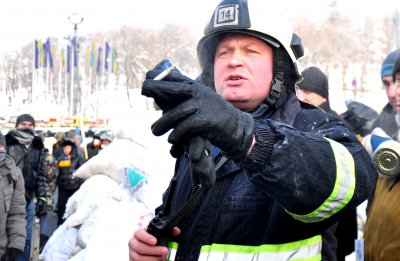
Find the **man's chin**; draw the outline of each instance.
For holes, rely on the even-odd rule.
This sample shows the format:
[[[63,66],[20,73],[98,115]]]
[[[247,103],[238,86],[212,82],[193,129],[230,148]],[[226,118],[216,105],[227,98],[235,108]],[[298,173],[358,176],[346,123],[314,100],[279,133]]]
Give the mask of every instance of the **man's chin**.
[[[250,105],[248,101],[240,101],[237,100],[233,101],[229,101],[234,107],[238,109],[246,112],[254,110],[256,108],[252,108],[251,103]]]

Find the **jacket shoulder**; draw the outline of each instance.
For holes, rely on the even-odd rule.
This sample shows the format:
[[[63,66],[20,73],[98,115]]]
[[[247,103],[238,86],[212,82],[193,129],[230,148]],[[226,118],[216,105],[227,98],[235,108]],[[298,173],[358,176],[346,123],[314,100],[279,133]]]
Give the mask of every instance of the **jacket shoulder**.
[[[5,135],[6,144],[7,146],[11,146],[19,144],[16,138],[9,132]]]
[[[44,150],[44,145],[42,139],[36,136],[35,136],[32,142],[33,149],[34,148],[40,150]]]

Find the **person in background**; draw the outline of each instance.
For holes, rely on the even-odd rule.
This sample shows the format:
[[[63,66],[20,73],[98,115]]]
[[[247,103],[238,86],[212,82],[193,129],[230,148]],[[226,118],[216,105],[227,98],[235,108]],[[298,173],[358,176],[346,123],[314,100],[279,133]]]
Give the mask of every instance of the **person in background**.
[[[35,120],[30,114],[21,114],[16,120],[15,129],[11,129],[5,136],[6,140],[7,148],[6,147],[7,154],[11,156],[16,164],[20,169],[24,178],[25,188],[26,210],[26,226],[27,234],[24,252],[18,258],[19,261],[28,261],[29,259],[33,225],[35,214],[39,218],[47,213],[46,188],[46,179],[44,171],[44,160],[45,156],[44,145],[41,138],[35,135],[34,131],[35,127]],[[35,207],[34,198],[36,198],[36,205]]]
[[[106,147],[112,142],[113,138],[112,134],[109,132],[104,132],[106,133],[102,133],[100,137],[101,141],[101,149],[105,148]]]
[[[61,155],[62,151],[61,145],[65,137],[65,133],[60,131],[55,134],[54,137],[56,139],[56,143],[53,144],[52,150],[52,154],[55,159],[56,159]]]
[[[345,126],[351,130],[351,126],[335,111],[331,108],[329,98],[329,85],[328,80],[325,74],[317,67],[309,67],[304,70],[301,73],[303,77],[303,81],[296,85],[299,87],[300,94],[300,99],[304,102],[306,102],[320,108],[324,111],[340,119],[345,125]]]
[[[76,134],[77,135],[79,133],[78,129],[71,129],[66,132],[66,137],[64,138],[71,140],[73,140]]]
[[[363,103],[352,100],[346,100],[345,102],[347,110],[339,115],[348,122],[352,129],[354,133],[356,133],[359,140],[362,141],[364,137],[371,133],[373,124],[378,117],[378,113],[372,108]]]
[[[76,192],[80,187],[84,180],[74,177],[73,174],[85,161],[84,159],[78,152],[74,141],[67,139],[66,138],[62,144],[62,148],[63,152],[61,156],[57,159],[59,172],[57,180],[58,192],[58,201],[57,205],[58,219],[58,225],[61,225],[64,221],[64,213],[66,208],[66,204],[70,196]]]
[[[73,139],[76,146],[77,150],[81,157],[85,158],[85,154],[84,150],[81,146],[82,142],[82,136],[78,135],[75,135]]]
[[[93,136],[93,140],[87,144],[88,158],[89,159],[97,155],[98,153],[101,149],[102,143],[99,134],[94,134]]]
[[[302,71],[303,81],[298,84],[301,100],[320,108],[326,112],[340,119],[348,129],[352,130],[349,124],[330,107],[329,94],[329,86],[328,79],[324,73],[317,67],[309,67]],[[357,224],[357,214],[356,209],[354,209],[338,221],[337,226],[332,226],[331,230],[332,236],[331,240],[337,240],[337,261],[344,261],[346,256],[351,254],[354,250],[354,243],[357,238],[357,233],[358,229]]]
[[[384,167],[378,167],[379,175],[376,185],[374,196],[369,202],[369,207],[367,210],[367,218],[364,231],[365,251],[365,260],[371,261],[386,260],[399,260],[400,256],[400,221],[399,217],[400,213],[399,201],[400,197],[400,145],[399,140],[393,140],[383,129],[378,127],[373,130],[371,135],[363,141],[364,146],[371,147],[372,155],[375,162],[379,164],[378,158]],[[392,81],[391,91],[396,95],[391,98],[391,105],[397,113],[393,119],[397,132],[400,130],[400,56],[398,56],[392,68]],[[386,153],[375,155],[379,150],[386,150]]]
[[[59,170],[58,169],[58,164],[53,155],[49,152],[47,148],[45,150],[44,171],[46,178],[47,187],[46,192],[46,197],[48,208],[48,213],[40,218],[40,250],[44,246],[47,241],[49,237],[48,232],[49,223],[51,223],[53,216],[52,210],[54,211],[55,202],[58,197],[58,193],[56,196],[56,182],[58,175]]]
[[[21,171],[15,164],[14,160],[10,156],[6,154],[6,143],[5,138],[1,132],[0,135],[0,201],[1,209],[0,222],[0,261],[15,261],[20,254],[24,250],[26,237],[26,233],[25,206],[26,208],[24,181]]]
[[[364,202],[373,189],[376,172],[368,154],[352,132],[347,129],[340,120],[311,105],[299,101],[295,94],[295,84],[302,78],[297,66],[297,59],[303,56],[301,38],[295,34],[289,20],[273,11],[267,15],[259,10],[270,10],[270,2],[262,0],[223,0],[216,8],[197,47],[202,73],[200,82],[190,79],[176,70],[161,80],[154,80],[165,68],[160,64],[146,74],[142,87],[142,94],[153,99],[164,113],[150,128],[156,137],[169,132],[168,141],[172,144],[171,153],[177,159],[175,173],[170,186],[164,194],[163,203],[156,211],[156,215],[147,228],[137,229],[129,242],[129,260],[336,260],[336,244],[326,241],[326,231],[345,215]],[[165,223],[167,229],[162,229],[166,218],[174,218],[176,214],[179,218],[172,224]],[[189,211],[187,215],[180,216],[182,210]]]
[[[379,127],[383,129],[391,138],[396,140],[399,138],[398,133],[399,130],[395,119],[397,112],[396,106],[400,106],[396,102],[397,92],[397,88],[394,84],[394,81],[392,76],[394,64],[396,59],[400,54],[400,48],[389,53],[382,63],[381,70],[381,78],[384,89],[385,89],[388,100],[388,102],[382,110],[375,122],[373,124],[372,129]]]

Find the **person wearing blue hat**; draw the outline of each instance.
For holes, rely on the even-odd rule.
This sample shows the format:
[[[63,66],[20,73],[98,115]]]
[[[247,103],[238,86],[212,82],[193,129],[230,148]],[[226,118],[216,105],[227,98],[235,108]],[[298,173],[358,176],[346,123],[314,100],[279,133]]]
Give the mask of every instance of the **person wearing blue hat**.
[[[365,255],[365,260],[398,260],[400,256],[400,221],[398,218],[400,211],[398,199],[400,198],[400,172],[399,168],[400,150],[400,145],[399,141],[393,140],[380,128],[376,128],[372,132],[363,142],[370,154],[377,167],[379,173],[373,197],[369,202],[366,224],[364,229]],[[390,94],[393,101],[392,108],[394,112],[392,120],[392,124],[398,132],[400,128],[399,118],[400,112],[399,92],[400,82],[400,57],[398,55],[391,68],[392,72],[392,81]]]
[[[388,98],[388,102],[382,110],[380,114],[373,124],[372,129],[379,127],[383,129],[390,137],[396,140],[398,139],[398,126],[395,119],[396,115],[395,103],[396,99],[396,89],[392,75],[393,70],[396,59],[400,54],[400,49],[397,49],[388,54],[388,55],[384,60],[382,64],[381,71],[381,79],[386,92]]]

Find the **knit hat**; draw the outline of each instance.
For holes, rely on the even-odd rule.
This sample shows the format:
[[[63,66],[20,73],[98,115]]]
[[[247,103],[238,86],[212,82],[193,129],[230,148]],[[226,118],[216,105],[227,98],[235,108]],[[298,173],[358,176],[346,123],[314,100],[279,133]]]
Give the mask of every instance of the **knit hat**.
[[[0,145],[4,145],[2,146],[6,147],[6,141],[4,136],[0,131]]]
[[[310,67],[302,71],[303,81],[298,84],[298,88],[308,90],[316,93],[327,99],[329,98],[329,94],[328,87],[329,89],[328,81],[326,76],[319,68],[315,67]]]
[[[35,127],[35,121],[33,117],[31,115],[27,114],[23,114],[19,116],[18,116],[16,120],[16,123],[15,127],[16,127],[21,123],[25,121],[31,122]]]
[[[400,56],[398,56],[396,60],[395,61],[395,62],[392,74],[393,82],[395,82],[396,74],[400,73]]]
[[[381,71],[381,78],[389,76],[393,75],[392,74],[393,68],[397,57],[398,57],[400,53],[400,49],[396,49],[398,50],[393,51],[390,53],[388,55],[384,60],[382,64]]]

